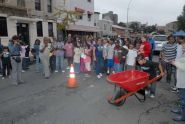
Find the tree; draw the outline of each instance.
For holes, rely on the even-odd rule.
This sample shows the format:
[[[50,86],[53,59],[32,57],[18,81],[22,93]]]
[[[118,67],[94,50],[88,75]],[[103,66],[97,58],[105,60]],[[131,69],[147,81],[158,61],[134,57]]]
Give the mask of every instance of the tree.
[[[56,17],[57,23],[57,29],[60,30],[64,31],[64,35],[65,35],[64,37],[66,37],[66,33],[66,29],[68,28],[70,24],[75,24],[76,20],[77,22],[76,18],[77,16],[81,16],[84,14],[79,12],[78,12],[74,10],[70,10],[66,8],[66,0],[63,0],[64,3],[62,4],[64,5],[59,8],[55,8],[55,11],[53,15],[52,15],[55,19]]]
[[[178,31],[179,30],[185,30],[185,5],[184,5],[182,14],[177,17],[178,22],[177,20]]]
[[[122,27],[126,27],[126,23],[123,22],[119,22],[118,25]]]
[[[141,29],[138,23],[136,22],[132,22],[129,26],[129,28],[133,29],[133,32],[140,32],[141,30]]]

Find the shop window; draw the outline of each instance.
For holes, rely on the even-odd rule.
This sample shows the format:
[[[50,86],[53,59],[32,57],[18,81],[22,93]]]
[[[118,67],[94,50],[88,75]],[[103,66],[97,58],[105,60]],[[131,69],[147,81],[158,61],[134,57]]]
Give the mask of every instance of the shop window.
[[[7,27],[7,21],[6,17],[0,17],[0,36],[8,36]]]

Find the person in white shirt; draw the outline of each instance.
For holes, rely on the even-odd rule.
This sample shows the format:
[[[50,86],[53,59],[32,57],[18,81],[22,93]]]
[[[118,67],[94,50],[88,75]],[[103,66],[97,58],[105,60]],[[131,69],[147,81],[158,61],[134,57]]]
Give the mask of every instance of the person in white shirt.
[[[134,45],[133,44],[129,44],[129,48],[127,56],[127,60],[126,64],[127,63],[126,67],[127,71],[129,69],[134,69],[135,67],[136,60],[137,54],[137,50],[134,49]]]

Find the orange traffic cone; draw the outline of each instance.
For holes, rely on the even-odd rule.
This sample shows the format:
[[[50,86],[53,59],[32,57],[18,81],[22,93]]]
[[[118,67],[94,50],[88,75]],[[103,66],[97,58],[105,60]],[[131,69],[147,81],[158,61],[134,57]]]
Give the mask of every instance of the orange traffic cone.
[[[73,64],[71,64],[69,77],[67,85],[68,88],[73,88],[77,87],[77,84],[75,76]]]

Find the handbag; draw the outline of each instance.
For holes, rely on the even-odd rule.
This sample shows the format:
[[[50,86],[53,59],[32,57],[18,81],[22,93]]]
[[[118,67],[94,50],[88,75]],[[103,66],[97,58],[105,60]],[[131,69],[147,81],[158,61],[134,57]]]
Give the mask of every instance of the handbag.
[[[20,63],[21,61],[21,57],[19,56],[15,57],[12,58],[16,61],[14,62]]]

